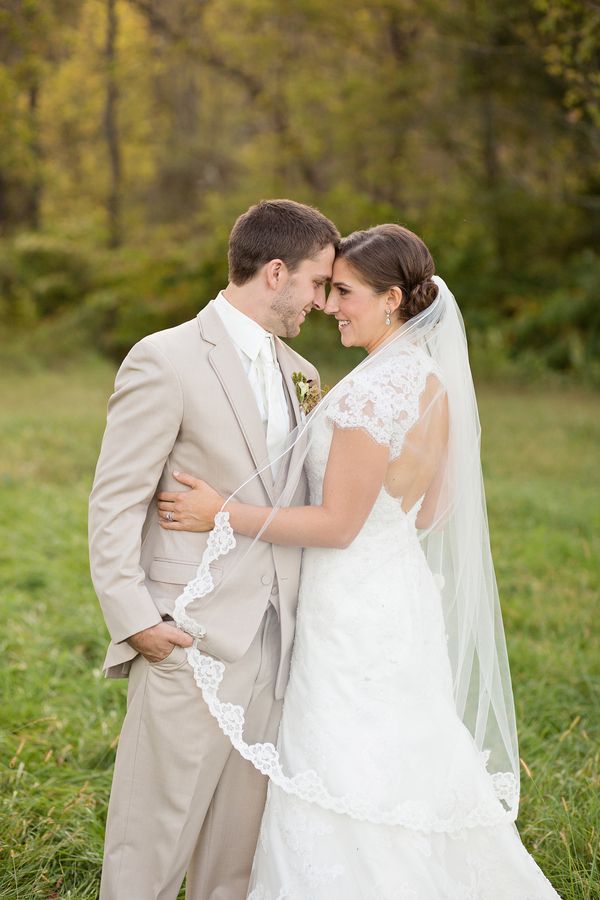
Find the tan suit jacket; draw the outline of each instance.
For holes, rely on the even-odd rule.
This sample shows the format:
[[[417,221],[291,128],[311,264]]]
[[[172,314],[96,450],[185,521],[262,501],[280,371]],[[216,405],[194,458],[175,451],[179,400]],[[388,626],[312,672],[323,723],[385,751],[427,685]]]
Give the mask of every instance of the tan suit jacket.
[[[211,302],[190,322],[146,337],[133,347],[119,370],[108,409],[107,423],[90,501],[89,522],[91,574],[112,640],[104,663],[108,677],[125,677],[137,652],[125,640],[136,632],[161,622],[161,615],[170,614],[183,587],[194,575],[207,541],[207,534],[168,531],[160,528],[155,499],[158,490],[185,490],[172,476],[173,471],[188,472],[204,479],[224,495],[231,493],[268,459],[265,435],[257,404],[237,352]],[[230,571],[223,589],[193,602],[187,610],[207,631],[200,648],[228,663],[240,659],[251,644],[270,601],[278,609],[281,633],[281,656],[276,685],[276,696],[281,697],[287,682],[295,622],[301,550],[257,541],[240,566],[236,566],[253,541],[236,535],[237,548],[212,566],[215,585]],[[277,338],[276,350],[291,409],[292,427],[299,423],[301,415],[291,377],[294,370],[318,380],[316,369]],[[269,468],[243,488],[237,497],[245,503],[270,506],[276,494]],[[300,474],[292,503],[306,503],[306,480]],[[284,480],[304,447],[300,440],[280,478]]]

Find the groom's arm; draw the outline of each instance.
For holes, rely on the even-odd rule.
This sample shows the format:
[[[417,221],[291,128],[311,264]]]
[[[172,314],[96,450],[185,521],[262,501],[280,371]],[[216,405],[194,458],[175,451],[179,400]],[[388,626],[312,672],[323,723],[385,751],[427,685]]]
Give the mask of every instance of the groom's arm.
[[[177,373],[169,359],[149,337],[134,347],[124,361],[117,375],[114,392],[109,402],[107,422],[89,506],[90,567],[93,581],[112,640],[120,643],[141,631],[161,623],[161,617],[145,585],[145,574],[140,564],[142,529],[148,508],[180,428],[183,412],[183,392]]]

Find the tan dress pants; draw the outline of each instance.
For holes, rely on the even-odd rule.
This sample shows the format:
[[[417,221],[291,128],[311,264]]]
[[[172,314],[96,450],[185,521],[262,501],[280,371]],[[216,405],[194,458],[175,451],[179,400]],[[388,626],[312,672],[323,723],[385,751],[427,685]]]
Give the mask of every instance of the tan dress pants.
[[[187,871],[186,900],[241,900],[245,898],[266,795],[267,779],[238,754],[212,718],[196,685],[183,648],[176,647],[164,661],[151,665],[141,656],[135,659],[129,676],[128,707],[119,742],[108,814],[100,900],[175,900]],[[246,707],[245,737],[252,741],[276,741],[282,702],[274,699],[274,686],[280,652],[279,629],[276,612],[269,606],[257,635],[243,659],[227,666],[219,693],[221,698]]]

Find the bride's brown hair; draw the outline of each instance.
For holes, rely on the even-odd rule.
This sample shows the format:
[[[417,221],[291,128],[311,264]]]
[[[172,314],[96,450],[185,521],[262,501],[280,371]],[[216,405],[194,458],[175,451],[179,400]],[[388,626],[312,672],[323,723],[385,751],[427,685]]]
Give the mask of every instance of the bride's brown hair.
[[[431,280],[435,272],[434,262],[430,252],[422,239],[408,229],[396,224],[382,224],[366,230],[356,231],[342,239],[337,250],[337,257],[345,258],[363,280],[377,293],[383,293],[395,285],[402,290],[403,299],[399,312],[401,319],[407,321],[432,304],[438,294],[438,286]]]

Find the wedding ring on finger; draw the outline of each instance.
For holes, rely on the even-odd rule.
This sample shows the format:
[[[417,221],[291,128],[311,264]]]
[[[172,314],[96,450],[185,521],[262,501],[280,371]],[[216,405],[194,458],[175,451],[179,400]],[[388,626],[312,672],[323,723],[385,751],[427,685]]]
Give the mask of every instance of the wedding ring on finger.
[[[165,517],[168,520],[166,521],[172,522],[174,519],[173,514],[171,511],[167,511],[169,512],[166,512]]]

